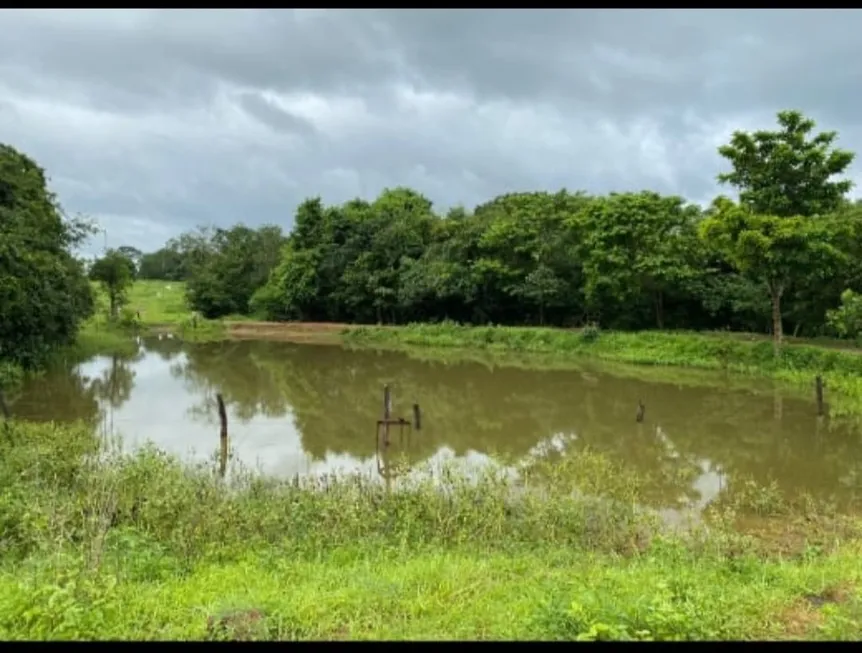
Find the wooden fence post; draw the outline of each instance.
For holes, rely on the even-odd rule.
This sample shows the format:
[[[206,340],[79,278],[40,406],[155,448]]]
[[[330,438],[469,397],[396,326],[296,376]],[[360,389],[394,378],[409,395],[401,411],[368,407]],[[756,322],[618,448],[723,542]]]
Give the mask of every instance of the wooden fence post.
[[[219,473],[222,478],[226,475],[228,452],[228,427],[226,410],[224,401],[222,396],[219,392],[216,396],[220,425],[220,446],[219,469]]]

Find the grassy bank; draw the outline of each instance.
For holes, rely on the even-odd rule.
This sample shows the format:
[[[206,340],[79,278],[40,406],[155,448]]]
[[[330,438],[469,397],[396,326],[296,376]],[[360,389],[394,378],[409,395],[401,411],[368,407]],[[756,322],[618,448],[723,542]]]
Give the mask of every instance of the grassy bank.
[[[194,341],[217,340],[225,337],[225,320],[207,320],[189,308],[185,295],[185,284],[181,282],[171,282],[148,280],[138,280],[129,289],[126,303],[118,320],[109,320],[108,315],[108,298],[99,284],[93,284],[96,306],[95,314],[83,325],[80,339],[82,347],[88,347],[92,343],[103,342],[109,345],[139,332],[170,332],[184,339]]]
[[[88,427],[12,423],[0,441],[0,636],[4,639],[195,639],[218,638],[303,639],[691,639],[824,638],[856,639],[862,635],[858,528],[841,530],[825,520],[814,535],[783,556],[729,529],[754,494],[738,494],[709,528],[685,534],[664,533],[652,517],[635,509],[639,484],[596,455],[584,454],[574,464],[526,470],[518,482],[491,473],[472,483],[454,473],[418,478],[394,493],[369,478],[332,477],[312,483],[280,482],[236,472],[226,482],[214,477],[211,464],[191,467],[152,449],[127,456],[102,448]],[[512,491],[541,482],[546,491],[541,497]],[[780,516],[782,503],[773,496],[761,511]],[[573,498],[572,488],[582,497],[600,494],[614,501]]]
[[[348,327],[342,336],[347,343],[362,346],[397,347],[419,347],[529,353],[550,355],[560,359],[582,357],[629,364],[720,370],[738,373],[767,375],[798,387],[813,389],[815,375],[822,375],[827,382],[834,415],[862,412],[862,356],[856,349],[843,349],[791,342],[785,345],[777,358],[774,354],[772,343],[768,339],[740,334],[677,332],[602,332],[596,329],[575,330],[502,327],[472,327],[445,323],[394,327]]]

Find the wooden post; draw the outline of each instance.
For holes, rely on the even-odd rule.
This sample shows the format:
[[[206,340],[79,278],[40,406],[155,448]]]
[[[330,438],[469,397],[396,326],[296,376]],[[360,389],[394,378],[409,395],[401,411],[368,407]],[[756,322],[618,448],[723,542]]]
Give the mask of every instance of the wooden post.
[[[3,423],[3,427],[6,437],[11,439],[11,416],[3,389],[0,387],[0,411],[2,414],[4,419]]]
[[[823,393],[824,385],[822,377],[818,374],[815,379],[816,398],[817,406],[817,416],[824,416],[824,402]]]
[[[384,384],[383,412],[383,417],[384,423],[383,427],[384,433],[384,446],[389,446],[390,442],[389,426],[388,422],[391,417],[391,392],[388,384]]]
[[[639,400],[638,405],[636,416],[636,423],[642,423],[644,419],[645,413],[645,406],[641,399]]]
[[[8,406],[3,389],[0,387],[0,412],[2,412],[5,421],[10,421],[10,414]]]
[[[421,414],[420,407],[418,403],[413,403],[413,414],[414,430],[419,431],[421,430]]]
[[[220,425],[220,446],[219,473],[222,478],[226,475],[228,452],[228,428],[226,410],[224,401],[222,396],[219,392],[216,396]]]

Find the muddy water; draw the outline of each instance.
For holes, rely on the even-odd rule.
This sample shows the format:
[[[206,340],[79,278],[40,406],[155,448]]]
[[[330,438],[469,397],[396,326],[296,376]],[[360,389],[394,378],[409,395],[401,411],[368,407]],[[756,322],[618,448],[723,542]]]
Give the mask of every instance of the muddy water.
[[[402,450],[396,430],[393,447],[420,462],[455,458],[480,466],[499,453],[511,460],[551,453],[556,449],[591,447],[630,469],[652,475],[647,502],[656,507],[700,507],[713,499],[736,478],[751,477],[764,484],[774,479],[785,491],[805,491],[819,497],[851,500],[862,486],[862,439],[849,426],[817,420],[813,402],[782,395],[765,382],[740,391],[718,374],[711,384],[682,382],[668,369],[658,374],[663,380],[645,381],[629,372],[592,365],[565,371],[465,362],[430,362],[391,352],[352,351],[333,346],[247,341],[193,345],[166,338],[142,340],[138,353],[131,358],[97,357],[68,369],[57,370],[27,385],[11,402],[12,412],[20,417],[39,420],[100,419],[106,430],[120,434],[129,447],[148,441],[184,457],[211,457],[219,444],[214,395],[221,392],[227,402],[232,443],[238,459],[275,475],[316,474],[341,470],[374,472],[377,468],[375,430],[382,408],[381,388],[385,382],[392,386],[394,416],[410,416],[412,402],[419,401],[423,412],[422,430],[407,437]],[[642,400],[646,407],[643,423],[636,423],[637,404]]]

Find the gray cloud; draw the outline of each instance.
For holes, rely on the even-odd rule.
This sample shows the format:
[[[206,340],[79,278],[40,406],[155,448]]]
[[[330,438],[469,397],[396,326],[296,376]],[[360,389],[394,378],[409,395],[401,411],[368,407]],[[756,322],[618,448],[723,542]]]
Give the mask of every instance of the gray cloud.
[[[329,202],[374,195],[386,186],[410,185],[429,195],[438,206],[472,205],[507,191],[559,187],[597,191],[651,188],[703,201],[716,192],[715,175],[724,167],[715,150],[733,130],[772,125],[777,110],[797,107],[817,119],[821,128],[839,130],[842,146],[862,151],[862,132],[854,117],[860,98],[862,14],[857,11],[605,10],[457,10],[5,10],[0,43],[0,139],[28,153],[46,168],[66,210],[94,215],[108,230],[110,242],[153,249],[169,237],[201,223],[274,222],[290,228],[294,207],[307,196],[320,195]]]

